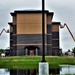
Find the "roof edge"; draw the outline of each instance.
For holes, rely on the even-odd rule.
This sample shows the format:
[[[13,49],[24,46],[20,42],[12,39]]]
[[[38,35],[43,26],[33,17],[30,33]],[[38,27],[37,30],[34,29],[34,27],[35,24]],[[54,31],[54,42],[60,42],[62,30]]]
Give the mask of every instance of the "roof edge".
[[[18,12],[19,14],[28,13],[42,13],[42,10],[16,10],[16,11],[9,13],[12,15],[10,16],[15,16]],[[45,13],[47,13],[47,15],[52,15],[53,17],[54,12],[50,12],[47,10],[45,10]]]
[[[13,26],[13,23],[12,22],[8,22],[9,25],[12,26]]]
[[[56,25],[54,24],[59,25],[62,23],[60,22],[52,22],[52,25]]]

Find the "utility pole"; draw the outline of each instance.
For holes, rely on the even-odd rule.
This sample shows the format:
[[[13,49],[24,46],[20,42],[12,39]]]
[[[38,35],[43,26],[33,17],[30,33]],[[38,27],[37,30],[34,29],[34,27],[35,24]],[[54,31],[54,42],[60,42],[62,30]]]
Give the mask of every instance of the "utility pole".
[[[45,59],[45,29],[44,16],[44,0],[42,0],[42,62],[46,62]]]
[[[49,75],[49,66],[48,62],[45,61],[45,29],[44,16],[45,12],[44,14],[45,10],[44,12],[44,0],[42,0],[42,62],[39,62],[39,75]]]

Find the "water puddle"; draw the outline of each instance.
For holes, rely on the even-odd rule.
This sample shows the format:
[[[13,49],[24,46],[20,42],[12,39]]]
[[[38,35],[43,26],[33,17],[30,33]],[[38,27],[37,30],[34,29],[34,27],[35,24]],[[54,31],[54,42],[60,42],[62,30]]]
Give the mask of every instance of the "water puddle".
[[[38,75],[38,69],[31,69],[33,70],[29,69],[24,69],[26,70],[22,69],[24,70],[20,69],[22,70],[18,69],[20,70],[16,69],[0,69],[0,75]],[[75,75],[75,66],[73,65],[58,65],[61,67],[57,69],[49,69],[49,75]]]

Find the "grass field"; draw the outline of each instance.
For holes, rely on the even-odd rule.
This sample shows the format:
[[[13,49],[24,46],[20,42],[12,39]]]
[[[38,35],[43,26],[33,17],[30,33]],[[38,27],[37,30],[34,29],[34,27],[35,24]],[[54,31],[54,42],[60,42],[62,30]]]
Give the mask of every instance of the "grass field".
[[[38,68],[38,65],[41,60],[42,60],[42,57],[40,56],[15,56],[11,57],[0,57],[0,68],[6,68],[19,69],[33,69]],[[54,56],[56,57],[52,56],[46,56],[46,58],[45,56],[46,60],[49,64],[50,68],[57,68],[60,66],[58,65],[65,64],[75,65],[75,58],[73,57],[62,57]]]

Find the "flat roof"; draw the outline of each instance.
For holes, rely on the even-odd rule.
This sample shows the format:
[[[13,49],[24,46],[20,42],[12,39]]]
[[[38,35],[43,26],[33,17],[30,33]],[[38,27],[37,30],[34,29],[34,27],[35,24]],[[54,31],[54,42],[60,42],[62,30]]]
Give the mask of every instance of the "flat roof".
[[[9,25],[12,26],[13,26],[13,23],[12,22],[8,22]]]
[[[29,13],[29,14],[34,13],[42,13],[42,10],[14,10],[16,11],[9,13],[13,16],[17,15],[16,14]],[[45,10],[45,13],[47,13],[47,15],[52,15],[53,17],[54,12],[50,12],[47,10]]]
[[[62,23],[60,22],[52,22],[52,25],[56,25],[54,24],[59,25]]]

